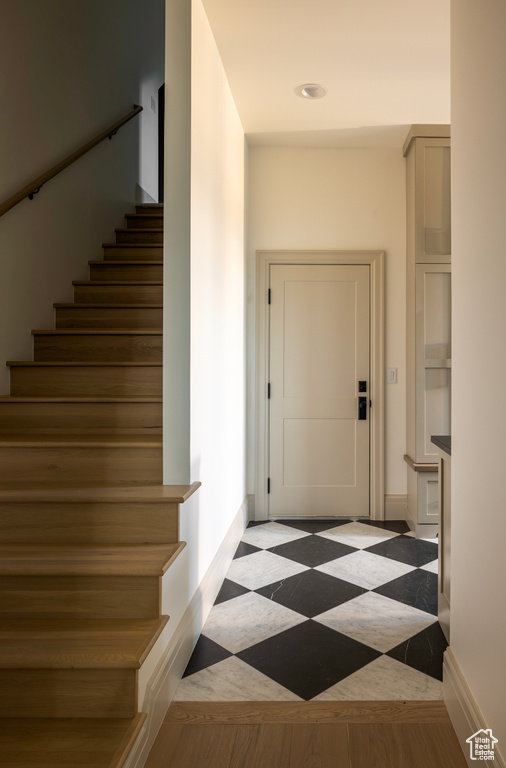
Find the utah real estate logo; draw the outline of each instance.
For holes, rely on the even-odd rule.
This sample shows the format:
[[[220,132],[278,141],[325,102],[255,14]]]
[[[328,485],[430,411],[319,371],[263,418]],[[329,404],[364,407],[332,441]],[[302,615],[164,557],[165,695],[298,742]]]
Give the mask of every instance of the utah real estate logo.
[[[470,756],[471,760],[479,760],[483,761],[490,760],[494,760],[494,750],[495,744],[499,741],[493,735],[491,729],[480,729],[465,741],[470,744]]]

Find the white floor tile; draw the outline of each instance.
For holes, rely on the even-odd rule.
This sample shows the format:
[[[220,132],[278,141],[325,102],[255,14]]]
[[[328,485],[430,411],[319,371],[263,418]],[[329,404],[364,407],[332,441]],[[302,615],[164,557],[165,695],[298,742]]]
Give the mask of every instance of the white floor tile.
[[[276,522],[269,522],[267,524],[246,529],[245,533],[243,534],[242,541],[260,548],[266,549],[302,538],[311,535],[306,532],[295,529]]]
[[[384,541],[398,536],[399,534],[388,530],[368,525],[358,522],[352,522],[322,532],[317,535],[342,543],[355,548],[363,549]]]
[[[350,582],[366,589],[373,589],[414,570],[414,566],[399,562],[367,552],[358,551],[316,567],[315,569],[332,576]]]
[[[436,617],[429,614],[373,592],[367,592],[314,618],[314,620],[384,653],[390,650],[436,621]]]
[[[442,682],[439,681],[387,656],[382,656],[343,680],[313,699],[314,701],[373,700],[442,700]]]
[[[436,558],[435,560],[420,567],[422,569],[430,572],[436,574],[438,573],[438,561]]]
[[[307,566],[291,561],[267,551],[261,551],[233,560],[227,574],[227,578],[250,589],[257,589],[309,569]]]
[[[214,606],[211,611],[203,629],[202,634],[211,639],[231,652],[236,653],[281,632],[305,621],[305,617],[288,608],[255,593],[251,592]]]
[[[179,701],[302,701],[299,697],[236,657],[231,657],[183,679],[177,688],[174,700]]]

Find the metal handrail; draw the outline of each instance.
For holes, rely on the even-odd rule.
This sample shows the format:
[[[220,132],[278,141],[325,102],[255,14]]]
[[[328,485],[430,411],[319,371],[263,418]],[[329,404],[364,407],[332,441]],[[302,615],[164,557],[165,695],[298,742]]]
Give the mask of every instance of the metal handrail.
[[[87,143],[44,173],[10,197],[0,205],[0,217],[20,202],[26,198],[33,199],[34,195],[38,193],[42,186],[81,157],[107,138],[111,139],[122,126],[142,111],[143,107],[135,104],[133,109],[121,119]]]

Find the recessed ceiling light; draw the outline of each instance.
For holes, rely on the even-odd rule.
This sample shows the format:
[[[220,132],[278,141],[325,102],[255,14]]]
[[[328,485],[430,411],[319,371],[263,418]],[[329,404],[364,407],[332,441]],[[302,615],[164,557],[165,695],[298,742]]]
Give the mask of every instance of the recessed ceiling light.
[[[309,83],[298,86],[295,90],[295,94],[302,98],[309,99],[319,99],[324,97],[327,93],[327,89],[323,85],[319,84],[312,83]]]

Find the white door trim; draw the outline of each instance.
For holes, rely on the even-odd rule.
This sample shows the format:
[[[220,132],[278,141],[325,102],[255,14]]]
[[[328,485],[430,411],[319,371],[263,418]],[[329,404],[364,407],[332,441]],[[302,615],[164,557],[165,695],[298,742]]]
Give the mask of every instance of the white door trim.
[[[269,307],[268,303],[269,269],[272,264],[345,264],[370,266],[370,295],[371,299],[370,318],[371,357],[370,374],[370,395],[372,402],[370,425],[371,433],[370,452],[370,500],[371,520],[384,520],[384,255],[384,251],[256,251],[256,355],[255,426],[256,460],[255,483],[255,514],[257,520],[268,519],[268,504],[267,485],[269,454],[269,430],[267,400],[267,390],[269,363]]]

